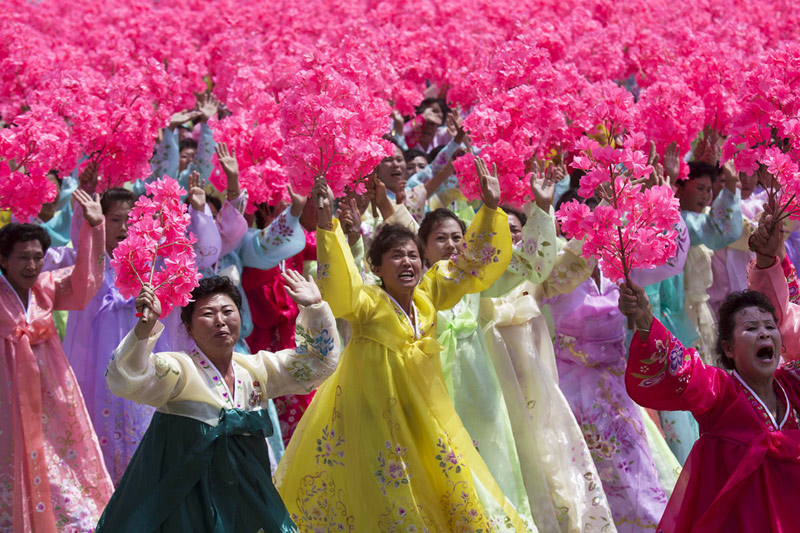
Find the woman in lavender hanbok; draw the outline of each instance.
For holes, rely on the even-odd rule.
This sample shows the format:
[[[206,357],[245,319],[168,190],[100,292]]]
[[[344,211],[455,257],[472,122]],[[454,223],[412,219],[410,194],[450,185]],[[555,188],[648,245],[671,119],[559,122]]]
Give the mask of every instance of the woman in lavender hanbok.
[[[607,279],[595,268],[591,277],[569,293],[556,295],[543,301],[551,306],[556,332],[554,343],[560,387],[570,404],[592,455],[604,488],[618,531],[631,533],[656,528],[667,503],[667,497],[648,442],[648,433],[640,409],[630,398],[625,390],[624,377],[626,362],[626,319],[618,310],[619,287]],[[684,267],[687,246],[678,246],[679,254],[662,267],[650,270],[639,270],[632,273],[633,280],[640,285],[651,284],[676,274]],[[681,222],[676,228],[682,241],[688,240],[686,226]]]
[[[101,201],[105,222],[105,270],[102,284],[96,295],[83,310],[70,312],[63,346],[84,395],[85,402],[95,428],[107,468],[115,485],[119,482],[131,458],[150,423],[154,408],[114,396],[106,384],[104,369],[115,348],[136,322],[134,298],[123,298],[115,286],[115,273],[110,263],[113,251],[127,235],[127,219],[136,199],[132,192],[119,188],[105,190]],[[220,247],[220,237],[213,223],[204,223],[195,210],[190,209],[190,228],[198,239],[196,254],[201,267],[204,261],[215,261]],[[173,328],[168,328],[158,340],[157,350],[170,351],[176,343]],[[73,242],[77,243],[81,216],[73,218]],[[76,214],[81,213],[78,205]]]

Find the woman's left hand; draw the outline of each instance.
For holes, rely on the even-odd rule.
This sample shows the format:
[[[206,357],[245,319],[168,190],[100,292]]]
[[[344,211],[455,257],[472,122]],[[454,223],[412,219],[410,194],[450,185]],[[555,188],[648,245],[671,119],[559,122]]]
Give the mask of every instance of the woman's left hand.
[[[73,192],[73,196],[77,202],[81,205],[84,217],[91,227],[96,227],[102,223],[104,219],[101,205],[97,195],[91,196],[85,191],[79,188]]]
[[[287,293],[297,305],[308,306],[319,303],[323,300],[319,289],[311,276],[306,279],[299,273],[293,270],[285,270],[282,274],[285,283],[284,287]]]

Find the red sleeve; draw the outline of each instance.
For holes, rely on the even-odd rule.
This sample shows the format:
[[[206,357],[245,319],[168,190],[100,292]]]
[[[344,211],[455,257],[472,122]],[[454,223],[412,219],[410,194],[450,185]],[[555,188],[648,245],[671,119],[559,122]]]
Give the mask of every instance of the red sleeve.
[[[627,392],[634,401],[644,407],[660,410],[686,410],[698,415],[705,413],[714,407],[721,394],[723,386],[730,378],[727,373],[718,368],[706,366],[693,348],[685,348],[659,321],[654,319],[647,341],[643,344],[638,334],[634,334],[631,343],[625,378]]]

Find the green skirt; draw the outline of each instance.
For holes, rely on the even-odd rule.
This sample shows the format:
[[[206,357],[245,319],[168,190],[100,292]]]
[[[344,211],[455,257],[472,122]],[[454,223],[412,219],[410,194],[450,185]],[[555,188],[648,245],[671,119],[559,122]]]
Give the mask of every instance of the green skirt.
[[[246,412],[237,409],[221,410],[219,425],[212,426],[191,418],[156,412],[125,473],[98,523],[97,532],[170,532],[197,531],[221,533],[236,532],[295,532],[296,528],[272,482],[266,439],[273,430],[266,410]]]

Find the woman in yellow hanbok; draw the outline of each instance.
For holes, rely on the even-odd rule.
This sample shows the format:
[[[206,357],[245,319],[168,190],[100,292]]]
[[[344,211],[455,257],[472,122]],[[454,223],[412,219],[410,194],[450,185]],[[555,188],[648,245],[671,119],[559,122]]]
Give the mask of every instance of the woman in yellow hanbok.
[[[301,421],[276,472],[276,486],[300,531],[487,531],[525,531],[527,527],[499,489],[455,411],[444,382],[439,356],[440,345],[435,339],[437,310],[453,307],[465,294],[480,292],[492,284],[505,271],[511,256],[511,241],[506,214],[497,209],[500,185],[478,158],[484,203],[467,232],[464,251],[457,259],[436,264],[421,278],[421,247],[411,231],[396,225],[386,225],[374,240],[369,253],[373,271],[381,280],[381,286],[364,286],[337,220],[331,220],[329,201],[323,201],[317,233],[318,283],[335,316],[344,318],[352,325],[352,337],[335,372],[324,382]]]

